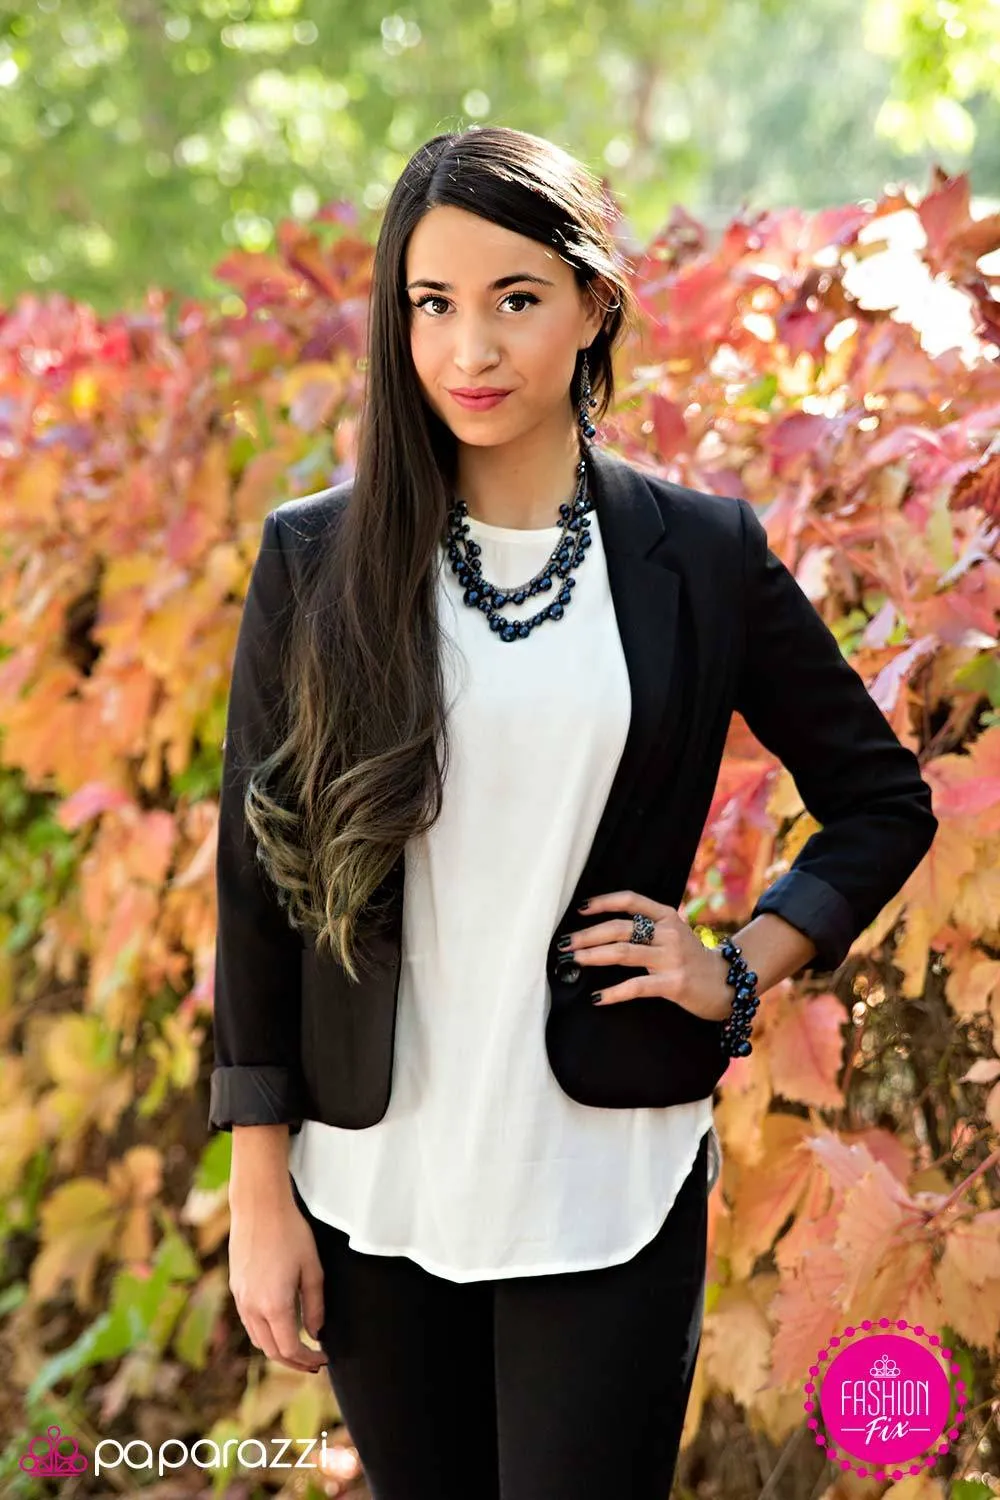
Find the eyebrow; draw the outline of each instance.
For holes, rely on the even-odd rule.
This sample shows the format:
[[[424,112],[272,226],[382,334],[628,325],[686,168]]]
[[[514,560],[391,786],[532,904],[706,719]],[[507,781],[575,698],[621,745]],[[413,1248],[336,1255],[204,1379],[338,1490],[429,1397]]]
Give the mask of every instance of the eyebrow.
[[[493,291],[500,290],[512,284],[520,282],[528,282],[551,287],[554,283],[539,276],[528,273],[518,273],[502,277],[490,284],[488,290]],[[420,279],[407,284],[407,291],[419,286],[441,291],[448,291],[455,290],[451,283],[426,279]]]

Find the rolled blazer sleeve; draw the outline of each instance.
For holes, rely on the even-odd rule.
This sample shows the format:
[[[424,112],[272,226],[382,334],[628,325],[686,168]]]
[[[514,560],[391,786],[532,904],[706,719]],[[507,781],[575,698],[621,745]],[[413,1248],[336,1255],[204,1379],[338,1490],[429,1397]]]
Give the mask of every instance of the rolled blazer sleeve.
[[[745,554],[746,645],[735,705],[754,734],[787,768],[808,811],[822,826],[810,836],[787,871],[762,893],[750,915],[774,912],[807,935],[817,947],[816,955],[794,975],[838,968],[855,940],[895,895],[929,849],[938,826],[928,782],[922,777],[916,755],[903,745],[794,576],[768,546],[766,531],[749,503],[741,498]]]
[[[256,841],[244,818],[243,802],[250,764],[276,746],[275,725],[293,591],[273,510],[264,519],[261,542],[248,585],[235,649],[228,704],[219,807],[216,882],[218,913],[215,956],[214,1065],[210,1082],[210,1126],[228,1130],[234,1125],[288,1123],[295,1134],[302,1122],[300,1056],[302,939],[289,923],[275,891],[256,859]]]

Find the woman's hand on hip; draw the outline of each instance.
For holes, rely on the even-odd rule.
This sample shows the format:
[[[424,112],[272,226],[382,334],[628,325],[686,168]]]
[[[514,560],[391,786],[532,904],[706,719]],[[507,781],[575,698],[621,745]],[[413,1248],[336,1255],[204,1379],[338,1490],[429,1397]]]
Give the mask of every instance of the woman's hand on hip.
[[[726,981],[727,965],[721,955],[708,949],[676,909],[632,891],[620,891],[589,898],[586,914],[606,913],[608,919],[573,933],[571,946],[559,951],[581,965],[636,967],[636,976],[602,991],[596,1005],[607,1005],[645,996],[658,996],[678,1004],[700,1018],[718,1021],[726,1020],[731,1011],[733,991]],[[647,916],[655,923],[650,944],[632,943],[632,913]]]

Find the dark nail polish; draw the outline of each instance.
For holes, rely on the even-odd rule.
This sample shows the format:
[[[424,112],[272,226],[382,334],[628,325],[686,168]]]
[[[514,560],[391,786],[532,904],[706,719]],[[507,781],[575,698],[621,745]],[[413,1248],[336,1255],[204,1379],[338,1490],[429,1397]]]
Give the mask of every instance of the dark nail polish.
[[[592,1003],[596,1003],[601,1000],[602,995],[602,991],[592,992],[590,998]]]
[[[564,935],[558,939],[557,946],[560,950],[566,950],[571,946],[572,940],[571,935]]]
[[[584,911],[588,908],[590,903],[589,898],[580,903],[579,910]]]

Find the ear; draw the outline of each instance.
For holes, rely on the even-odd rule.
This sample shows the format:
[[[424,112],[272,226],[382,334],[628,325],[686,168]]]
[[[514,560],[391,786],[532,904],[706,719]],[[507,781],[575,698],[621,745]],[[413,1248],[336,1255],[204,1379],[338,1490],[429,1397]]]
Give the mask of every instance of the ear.
[[[585,322],[591,342],[603,326],[607,315],[605,309],[616,302],[618,297],[617,291],[603,277],[595,276],[581,292],[584,304]]]

